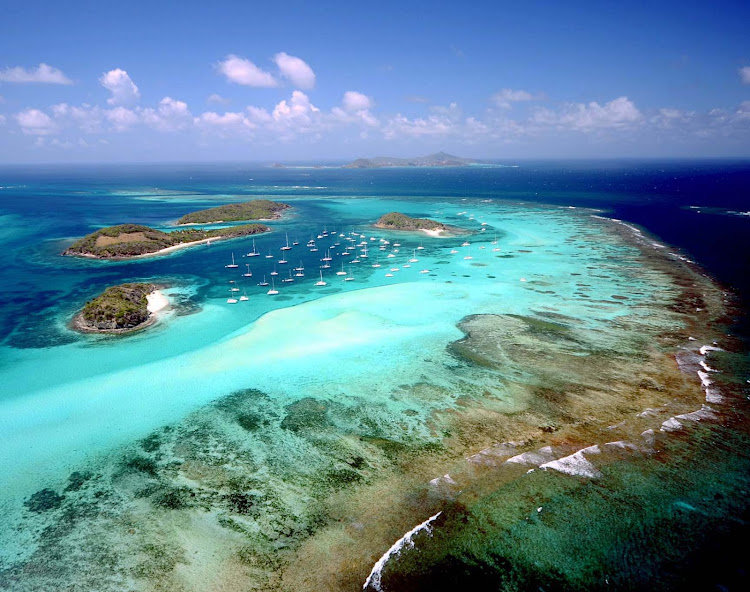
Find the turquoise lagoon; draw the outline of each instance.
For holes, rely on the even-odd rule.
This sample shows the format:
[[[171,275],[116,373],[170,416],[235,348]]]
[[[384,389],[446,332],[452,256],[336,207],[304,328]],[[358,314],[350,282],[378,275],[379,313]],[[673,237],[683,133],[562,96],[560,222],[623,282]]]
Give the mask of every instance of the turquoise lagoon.
[[[290,202],[294,210],[256,241],[261,257],[245,258],[253,242],[242,238],[133,262],[82,261],[57,256],[81,219],[31,221],[8,212],[0,238],[17,257],[9,268],[8,328],[0,356],[4,389],[0,405],[0,470],[5,477],[0,498],[0,588],[30,590],[360,589],[374,564],[401,535],[438,512],[433,532],[417,533],[415,547],[393,555],[376,581],[382,589],[425,588],[470,576],[480,589],[521,589],[546,582],[561,589],[592,589],[610,579],[626,590],[632,581],[657,582],[665,561],[680,563],[700,544],[693,531],[716,530],[744,485],[742,457],[725,457],[690,479],[690,468],[713,445],[732,391],[707,397],[696,370],[722,364],[722,352],[698,349],[725,337],[718,322],[724,312],[723,293],[662,244],[596,210],[471,196],[331,195],[311,185],[254,186],[258,194]],[[181,212],[247,197],[248,183],[213,192],[120,188],[69,197],[88,230],[126,220],[167,228]],[[162,281],[172,302],[154,328],[128,337],[81,336],[66,327],[73,313],[104,286],[128,279]],[[430,217],[464,229],[465,234],[442,237],[381,231],[370,224],[389,210]],[[369,245],[369,256],[355,263],[340,254],[352,232]],[[226,303],[230,279],[248,293],[248,302]],[[289,285],[279,282],[301,259],[307,276]],[[690,534],[686,541],[658,542],[662,527]],[[277,297],[256,284],[277,267]],[[320,260],[329,247],[334,258],[318,286]],[[278,265],[285,234],[300,242]],[[325,229],[330,232],[312,253],[304,244]],[[731,426],[736,446],[746,441],[740,425]],[[702,508],[700,500],[719,494],[721,502]],[[612,522],[611,507],[632,518]],[[556,518],[542,525],[548,508],[557,508]],[[225,269],[233,252],[240,269]],[[336,275],[343,263],[353,282]],[[630,564],[648,555],[640,572]],[[709,484],[719,472],[733,478]],[[249,263],[253,277],[241,277]]]

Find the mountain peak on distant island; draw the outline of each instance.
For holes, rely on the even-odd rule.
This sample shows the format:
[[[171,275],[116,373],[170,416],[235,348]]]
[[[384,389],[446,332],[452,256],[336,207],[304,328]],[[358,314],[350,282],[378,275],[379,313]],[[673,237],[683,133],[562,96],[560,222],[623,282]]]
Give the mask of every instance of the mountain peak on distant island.
[[[344,166],[343,168],[372,168],[395,167],[425,167],[448,166],[465,166],[473,164],[481,164],[481,161],[459,157],[441,151],[436,153],[425,156],[409,158],[386,157],[364,158],[360,158]]]

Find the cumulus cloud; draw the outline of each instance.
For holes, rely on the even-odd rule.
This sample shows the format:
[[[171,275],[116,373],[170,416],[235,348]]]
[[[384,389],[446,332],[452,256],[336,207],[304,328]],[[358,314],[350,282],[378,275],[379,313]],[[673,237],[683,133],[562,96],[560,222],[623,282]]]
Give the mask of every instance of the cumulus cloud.
[[[245,86],[270,88],[278,86],[278,82],[273,75],[257,67],[254,63],[249,60],[230,54],[222,61],[217,64],[217,69],[231,82]]]
[[[750,84],[750,66],[746,66],[739,68],[738,72],[739,72],[740,79],[743,84]]]
[[[105,111],[104,116],[110,123],[115,131],[121,132],[131,128],[140,121],[139,115],[133,110],[120,106],[119,106],[112,109]]]
[[[52,106],[52,112],[56,122],[61,126],[70,125],[76,126],[85,133],[90,134],[101,132],[104,115],[103,110],[98,106],[93,106],[88,104],[84,104],[80,106],[72,106],[65,103]]]
[[[135,103],[140,97],[140,93],[138,88],[133,82],[126,71],[118,68],[109,71],[105,73],[100,77],[99,81],[103,87],[110,91],[111,96],[106,102],[111,105],[129,105]]]
[[[58,128],[55,122],[45,113],[37,109],[28,109],[15,115],[15,119],[21,128],[23,133],[27,135],[42,136],[51,135],[57,133]]]
[[[211,132],[223,137],[251,132],[256,126],[245,114],[236,112],[227,112],[221,115],[215,112],[204,112],[199,116],[194,118],[194,123],[196,127],[206,132]]]
[[[4,82],[19,83],[40,83],[53,84],[72,85],[73,83],[61,70],[44,63],[40,63],[36,69],[25,69],[21,67],[6,68],[5,70],[0,70],[0,81]]]
[[[267,124],[272,122],[273,118],[271,114],[265,109],[253,106],[246,107],[246,111],[250,120],[258,124]]]
[[[372,114],[371,109],[374,105],[374,101],[371,97],[355,91],[346,91],[343,96],[341,107],[334,107],[331,111],[331,116],[336,122],[345,123],[361,123],[371,127],[375,127],[379,125],[378,119]]]
[[[368,96],[355,91],[348,91],[343,94],[342,105],[345,110],[351,112],[371,109],[374,105],[374,101]]]
[[[161,100],[157,109],[149,108],[141,110],[141,118],[144,123],[160,131],[176,131],[188,128],[193,121],[193,118],[185,102],[173,99],[170,97],[166,97]]]
[[[494,94],[491,99],[495,105],[501,108],[508,109],[512,108],[512,103],[519,102],[525,102],[539,100],[539,97],[537,97],[525,90],[515,90],[506,88]]]
[[[623,96],[601,105],[597,102],[591,102],[587,104],[579,103],[566,104],[560,111],[553,111],[549,109],[539,109],[531,119],[534,124],[545,126],[553,126],[564,129],[586,132],[609,128],[622,128],[642,120],[642,115],[633,102]]]
[[[302,129],[309,127],[313,120],[321,111],[312,104],[307,96],[302,91],[294,90],[290,101],[282,100],[275,106],[272,115],[274,121]]]
[[[304,61],[297,57],[288,55],[284,52],[280,52],[274,56],[274,60],[282,76],[290,81],[295,87],[303,89],[310,89],[314,88],[316,81],[316,76],[311,67]]]

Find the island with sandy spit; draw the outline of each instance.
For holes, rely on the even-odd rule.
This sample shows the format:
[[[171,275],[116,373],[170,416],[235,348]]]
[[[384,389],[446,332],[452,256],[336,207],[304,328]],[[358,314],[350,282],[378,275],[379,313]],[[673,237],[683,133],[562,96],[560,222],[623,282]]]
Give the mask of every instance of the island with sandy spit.
[[[214,240],[220,240],[259,234],[270,230],[268,226],[261,224],[250,224],[210,230],[195,228],[164,232],[143,225],[129,224],[122,224],[98,230],[78,240],[65,250],[61,255],[118,260],[164,254],[181,248]]]
[[[374,168],[397,167],[445,167],[466,166],[480,164],[487,164],[477,160],[464,158],[448,154],[443,152],[427,155],[427,156],[408,158],[386,157],[364,158],[359,158],[352,162],[343,166],[342,168]]]
[[[454,228],[433,220],[425,218],[413,218],[398,212],[391,212],[380,217],[374,225],[375,227],[383,229],[405,231],[421,231],[433,236],[438,236],[445,231],[452,230],[458,231],[459,229]]]
[[[73,319],[71,324],[72,328],[78,331],[88,333],[101,333],[120,334],[138,331],[154,324],[157,318],[156,312],[168,305],[168,299],[158,290],[162,287],[149,283],[126,283],[121,285],[111,286],[98,296],[86,303],[84,307]]]
[[[256,220],[274,220],[280,218],[283,211],[291,207],[287,204],[268,200],[253,200],[248,202],[228,204],[194,212],[184,215],[177,221],[177,225],[207,224],[229,222]]]

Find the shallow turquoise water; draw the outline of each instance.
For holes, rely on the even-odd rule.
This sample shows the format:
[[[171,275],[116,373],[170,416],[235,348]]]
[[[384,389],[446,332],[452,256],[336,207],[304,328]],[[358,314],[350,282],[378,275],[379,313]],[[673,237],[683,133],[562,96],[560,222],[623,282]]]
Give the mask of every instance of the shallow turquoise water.
[[[523,367],[511,358],[512,343],[502,343],[508,359],[487,368],[458,361],[450,346],[465,335],[458,325],[470,315],[513,315],[564,326],[572,357],[619,356],[632,350],[635,365],[656,336],[681,330],[685,321],[669,309],[677,292],[669,277],[643,261],[640,251],[614,231],[623,229],[592,210],[495,200],[469,195],[404,197],[393,191],[377,197],[351,191],[324,191],[324,186],[291,178],[286,185],[237,183],[188,190],[122,186],[85,187],[82,191],[36,188],[34,194],[45,206],[36,220],[9,211],[2,215],[0,246],[8,253],[7,288],[3,294],[0,366],[4,387],[0,396],[0,474],[9,475],[0,493],[0,558],[10,563],[32,554],[40,542],[24,502],[44,487],[61,491],[74,471],[104,472],[138,441],[204,411],[208,405],[242,389],[256,389],[269,397],[278,413],[297,402],[313,400],[336,406],[336,432],[341,439],[356,434],[397,442],[440,443],[443,438],[436,415],[465,408],[468,397],[509,415],[529,410],[528,393],[516,386],[538,380],[538,368]],[[261,257],[243,258],[253,241],[242,239],[191,248],[162,257],[126,262],[85,261],[57,256],[71,238],[100,227],[128,220],[166,229],[183,212],[245,198],[248,194],[287,200],[294,208],[289,216],[272,224],[273,233],[255,239]],[[81,336],[66,328],[70,317],[91,297],[115,282],[146,279],[168,283],[173,306],[153,329],[126,337]],[[288,456],[287,472],[305,474],[330,462],[321,451],[274,427],[260,438],[243,442],[262,474],[273,473],[273,455]],[[304,244],[325,229],[347,234],[353,231],[366,235],[370,257],[344,266],[356,279],[348,283],[335,273],[344,259],[335,248],[331,269],[324,270],[326,287],[315,287],[321,258],[333,239],[318,239],[319,252],[311,253]],[[468,234],[438,239],[421,234],[383,232],[370,224],[389,210],[433,218],[465,229]],[[277,283],[280,294],[274,298],[256,283],[276,266],[282,274],[303,259],[307,277],[290,285]],[[230,278],[249,293],[249,302],[226,304]],[[289,265],[278,265],[285,234],[301,243],[288,254]],[[240,267],[232,272],[224,267],[233,253]],[[252,266],[253,278],[242,279],[246,262]],[[392,242],[386,251],[378,251],[381,237]],[[415,254],[419,261],[403,267]],[[395,257],[386,257],[401,242]]]

